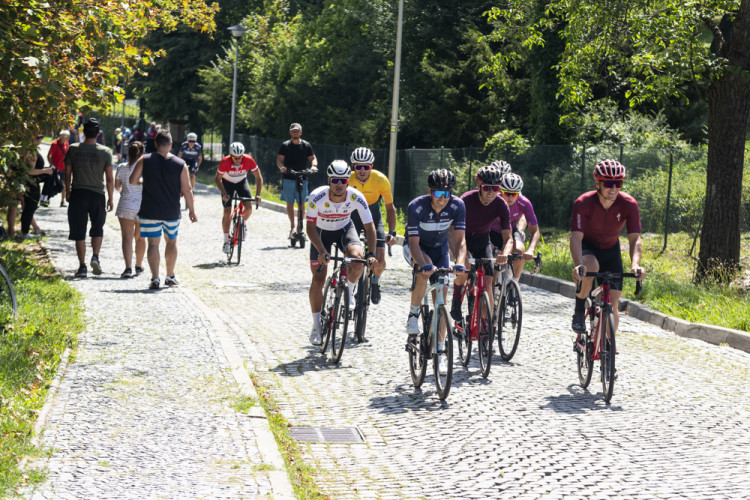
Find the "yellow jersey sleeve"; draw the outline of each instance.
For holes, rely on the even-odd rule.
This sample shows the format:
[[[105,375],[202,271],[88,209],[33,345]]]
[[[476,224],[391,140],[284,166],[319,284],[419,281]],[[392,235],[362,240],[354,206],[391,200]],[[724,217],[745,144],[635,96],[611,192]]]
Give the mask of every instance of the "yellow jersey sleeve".
[[[366,200],[368,205],[372,205],[378,202],[381,196],[386,204],[393,204],[393,198],[390,183],[387,177],[382,173],[374,169],[370,171],[370,176],[367,181],[363,183],[357,179],[355,172],[352,172],[349,183],[350,186],[355,188],[364,194]]]

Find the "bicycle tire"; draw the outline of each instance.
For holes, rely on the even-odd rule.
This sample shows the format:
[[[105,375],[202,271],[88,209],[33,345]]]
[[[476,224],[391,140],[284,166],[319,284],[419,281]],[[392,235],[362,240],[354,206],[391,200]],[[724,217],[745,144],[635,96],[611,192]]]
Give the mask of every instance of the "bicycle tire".
[[[614,324],[614,315],[611,311],[610,307],[603,308],[603,315],[607,320],[602,329],[602,348],[600,356],[600,362],[602,385],[605,402],[609,403],[612,397],[615,381],[616,367],[615,369],[616,348]]]
[[[444,400],[448,397],[451,387],[453,366],[452,349],[452,322],[445,306],[441,305],[438,310],[437,332],[445,331],[444,347],[441,351],[439,347],[437,351],[438,356],[433,358],[433,368],[437,393],[440,400]],[[439,356],[442,354],[446,356],[448,368],[445,375],[441,375],[439,369]]]
[[[509,361],[513,358],[518,346],[522,325],[522,301],[520,293],[520,288],[517,282],[511,280],[506,283],[506,294],[501,298],[500,316],[497,321],[498,327],[497,333],[498,341],[501,357],[504,361]]]
[[[489,299],[489,295],[485,290],[480,297],[480,304],[479,308],[480,318],[478,324],[478,342],[477,340],[480,368],[482,377],[487,378],[489,374],[491,366],[493,352],[494,332],[492,316]]]
[[[370,295],[369,291],[370,285],[370,278],[369,273],[364,270],[358,281],[357,288],[357,302],[355,316],[355,336],[358,343],[361,343],[365,341],[365,334],[367,322],[367,317],[369,305],[369,299]]]
[[[468,278],[463,287],[461,292],[463,299],[461,305],[461,320],[454,323],[454,332],[458,347],[460,364],[465,367],[469,364],[471,357],[472,342],[470,338],[470,333],[471,315],[473,307],[469,303],[469,291],[473,285]]]
[[[335,363],[339,363],[346,343],[346,338],[348,326],[348,317],[349,297],[348,292],[343,285],[338,285],[336,291],[336,296],[333,309],[333,321],[330,334],[331,360]]]
[[[324,288],[322,297],[323,299],[323,306],[321,312],[321,320],[322,324],[321,335],[321,343],[319,347],[321,353],[325,353],[330,339],[331,326],[333,322],[333,310],[332,306],[334,302],[332,293],[329,298],[329,292],[332,280],[330,276],[326,281]]]
[[[237,249],[237,260],[236,264],[239,265],[241,260],[241,254],[242,250],[243,240],[245,236],[245,225],[243,219],[239,218],[238,226]]]
[[[236,214],[232,216],[229,237],[229,245],[230,243],[229,251],[227,255],[228,260],[228,264],[231,264],[235,249],[236,242],[237,226],[237,218]]]
[[[3,318],[6,318],[10,316],[15,317],[17,313],[18,306],[15,291],[9,276],[4,267],[0,264],[0,273],[3,278],[0,291],[0,313]]]
[[[431,313],[428,307],[424,305],[420,307],[418,322],[421,324],[421,333],[418,335],[409,335],[409,340],[413,340],[414,344],[407,346],[409,357],[409,367],[413,385],[418,388],[423,384],[426,375],[427,357],[428,348],[427,341],[429,333],[431,318]]]
[[[593,349],[593,344],[592,340],[596,333],[596,322],[594,320],[594,314],[590,312],[593,306],[591,299],[587,297],[585,303],[585,309],[589,323],[586,332],[579,334],[582,338],[582,351],[581,346],[576,350],[577,356],[577,368],[580,385],[585,389],[590,383],[593,371],[593,361],[592,357]]]

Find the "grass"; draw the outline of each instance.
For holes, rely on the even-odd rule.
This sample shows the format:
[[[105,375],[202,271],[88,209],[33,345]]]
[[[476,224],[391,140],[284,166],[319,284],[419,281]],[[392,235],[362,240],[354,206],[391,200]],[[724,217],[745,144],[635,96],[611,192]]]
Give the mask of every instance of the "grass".
[[[668,240],[667,250],[661,253],[664,243],[663,236],[644,235],[642,264],[648,273],[642,292],[638,297],[634,297],[634,280],[625,280],[623,297],[642,303],[662,313],[694,323],[704,323],[739,330],[750,331],[750,293],[738,285],[725,286],[717,284],[697,285],[693,282],[696,261],[688,255],[693,240],[687,234],[671,234]],[[544,242],[538,246],[543,255],[543,274],[571,281],[572,262],[569,251],[569,232],[545,232]],[[627,251],[627,239],[621,238],[624,267],[628,268],[630,260]],[[750,253],[750,236],[744,235],[742,254],[746,256]],[[745,269],[749,263],[743,262]]]
[[[65,349],[75,347],[79,333],[84,327],[81,299],[75,290],[63,281],[51,265],[37,243],[23,244],[10,241],[0,242],[0,259],[11,277],[19,304],[18,315],[14,318],[4,314],[0,322],[0,496],[5,497],[21,486],[43,480],[43,473],[39,471],[24,471],[19,469],[19,461],[26,456],[40,456],[42,451],[31,442],[33,428]]]

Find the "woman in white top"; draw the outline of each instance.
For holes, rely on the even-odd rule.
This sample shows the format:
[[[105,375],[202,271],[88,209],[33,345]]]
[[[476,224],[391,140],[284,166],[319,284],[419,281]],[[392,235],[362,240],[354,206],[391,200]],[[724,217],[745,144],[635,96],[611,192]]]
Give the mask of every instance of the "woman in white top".
[[[118,165],[115,180],[115,186],[120,194],[120,198],[116,212],[121,227],[122,239],[122,250],[126,267],[120,278],[128,278],[134,275],[137,276],[143,272],[143,260],[146,248],[146,240],[140,236],[140,225],[138,215],[142,197],[142,185],[130,185],[129,178],[136,161],[144,154],[144,146],[142,142],[135,141],[129,145],[127,161]],[[131,267],[134,238],[135,240],[135,252],[136,260],[134,274]]]

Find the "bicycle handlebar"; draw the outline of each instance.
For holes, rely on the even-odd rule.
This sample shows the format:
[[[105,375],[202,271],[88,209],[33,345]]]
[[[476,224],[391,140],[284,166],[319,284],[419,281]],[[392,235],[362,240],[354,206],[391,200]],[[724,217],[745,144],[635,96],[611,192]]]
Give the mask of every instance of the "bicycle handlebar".
[[[311,169],[307,169],[299,171],[290,169],[287,169],[287,173],[289,173],[297,176],[301,178],[303,178],[313,173]]]
[[[621,278],[640,278],[640,273],[626,273],[604,272],[586,272],[584,277],[601,278],[605,280],[609,280]],[[642,289],[642,283],[639,279],[636,283],[635,291],[635,295],[638,295]],[[582,279],[578,281],[576,288],[576,293],[579,293],[582,286]],[[583,266],[578,266],[579,277],[583,270]]]
[[[415,263],[412,270],[412,282],[409,291],[413,291],[416,285],[416,278],[417,274],[421,272],[420,269],[420,265]],[[446,275],[454,272],[453,268],[436,268],[436,270],[432,273],[437,275],[438,277]]]

